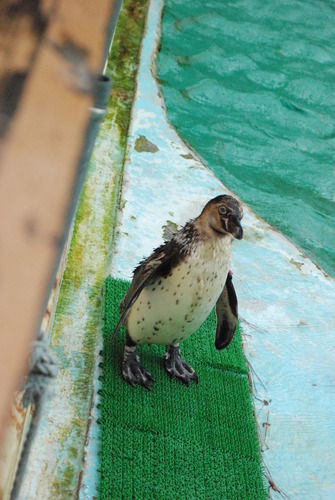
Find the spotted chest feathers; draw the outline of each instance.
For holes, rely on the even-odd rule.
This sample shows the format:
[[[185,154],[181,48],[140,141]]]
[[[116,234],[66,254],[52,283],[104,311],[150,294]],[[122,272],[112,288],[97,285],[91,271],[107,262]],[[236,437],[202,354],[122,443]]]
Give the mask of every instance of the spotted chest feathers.
[[[192,249],[188,256],[173,269],[167,277],[160,277],[152,284],[144,288],[132,308],[127,319],[127,329],[132,340],[139,344],[152,343],[168,345],[182,341],[198,329],[208,316],[219,298],[225,284],[231,258],[231,238],[227,237],[214,240],[208,240],[200,242]]]

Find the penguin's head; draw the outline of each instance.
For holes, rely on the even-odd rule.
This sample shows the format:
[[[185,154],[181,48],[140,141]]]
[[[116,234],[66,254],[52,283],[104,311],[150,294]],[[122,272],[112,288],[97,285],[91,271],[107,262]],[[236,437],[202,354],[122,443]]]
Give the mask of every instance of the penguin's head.
[[[209,201],[205,206],[200,217],[205,218],[211,229],[215,231],[215,233],[228,234],[237,239],[243,239],[243,230],[241,224],[241,220],[243,217],[243,210],[241,204],[236,199],[229,195],[220,195]]]

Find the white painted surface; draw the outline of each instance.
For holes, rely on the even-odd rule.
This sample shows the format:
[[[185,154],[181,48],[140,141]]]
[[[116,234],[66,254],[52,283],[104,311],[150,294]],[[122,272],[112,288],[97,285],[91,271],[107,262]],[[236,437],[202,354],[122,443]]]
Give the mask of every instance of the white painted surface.
[[[258,398],[267,402],[255,401],[265,465],[269,468],[274,482],[292,499],[335,499],[335,373],[335,280],[321,271],[290,242],[244,206],[245,216],[243,220],[245,239],[234,244],[233,270],[235,287],[238,295],[247,357],[262,383],[255,376],[255,385]],[[194,152],[187,147],[167,122],[162,101],[151,69],[155,56],[162,5],[162,0],[152,0],[149,12],[148,25],[143,44],[138,80],[138,86],[133,111],[123,189],[123,209],[119,220],[117,249],[110,269],[112,276],[130,279],[135,265],[162,242],[163,227],[170,221],[180,225],[198,214],[203,205],[215,195],[230,192],[201,162]],[[160,149],[155,153],[135,151],[135,141],[143,135]],[[280,495],[272,491],[273,498]],[[193,158],[182,157],[192,154]]]

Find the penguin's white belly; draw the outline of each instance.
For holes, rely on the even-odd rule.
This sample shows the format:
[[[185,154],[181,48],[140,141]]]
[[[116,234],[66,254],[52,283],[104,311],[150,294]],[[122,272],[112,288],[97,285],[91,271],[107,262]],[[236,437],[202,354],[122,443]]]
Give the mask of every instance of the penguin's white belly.
[[[135,303],[132,307],[127,320],[127,326],[129,334],[134,341],[140,344],[151,343],[168,345],[182,341],[198,329],[208,316],[216,303],[224,287],[228,272],[231,258],[231,238],[223,238],[216,241],[199,243],[187,258],[171,271],[170,275],[165,278],[160,278],[143,290]]]

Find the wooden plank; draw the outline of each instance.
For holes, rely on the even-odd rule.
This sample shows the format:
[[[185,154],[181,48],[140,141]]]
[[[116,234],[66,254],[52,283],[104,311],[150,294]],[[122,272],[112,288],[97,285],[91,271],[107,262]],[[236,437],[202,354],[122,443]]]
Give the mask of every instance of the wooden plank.
[[[51,280],[64,245],[69,209],[73,204],[72,196],[75,188],[93,99],[94,84],[103,67],[108,32],[118,13],[113,0],[74,0],[70,2],[63,0],[29,0],[0,6],[0,242],[0,321],[3,334],[0,338],[0,440],[3,439],[6,423],[10,417],[10,407],[14,392],[19,388],[27,366],[31,342],[36,334],[46,308]]]

